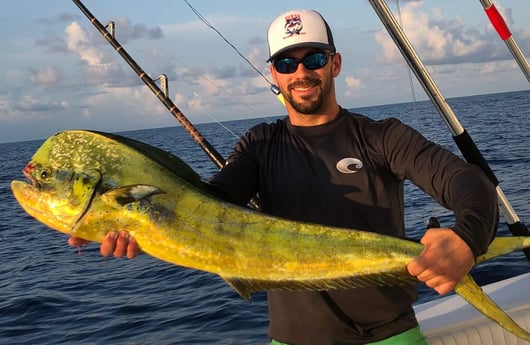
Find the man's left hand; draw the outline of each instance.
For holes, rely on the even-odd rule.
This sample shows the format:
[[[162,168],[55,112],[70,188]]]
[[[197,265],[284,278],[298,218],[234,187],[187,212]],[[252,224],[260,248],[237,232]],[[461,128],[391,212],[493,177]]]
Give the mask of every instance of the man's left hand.
[[[468,245],[450,228],[438,228],[427,230],[420,242],[425,246],[421,254],[414,258],[407,266],[408,272],[442,295],[446,294],[452,291],[464,276],[468,274],[475,262],[473,254]]]

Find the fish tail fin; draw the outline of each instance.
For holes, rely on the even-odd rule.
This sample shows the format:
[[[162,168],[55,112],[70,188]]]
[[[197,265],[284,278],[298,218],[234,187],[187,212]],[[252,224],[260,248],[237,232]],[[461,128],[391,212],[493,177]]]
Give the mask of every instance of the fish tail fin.
[[[469,274],[455,287],[455,292],[474,307],[493,321],[508,331],[517,336],[530,342],[530,333],[521,327],[507,314],[487,295],[483,291],[472,278]]]
[[[495,257],[510,253],[519,250],[530,248],[530,236],[516,236],[512,237],[496,237],[491,243],[486,253],[476,258],[476,262],[477,264],[491,259]]]

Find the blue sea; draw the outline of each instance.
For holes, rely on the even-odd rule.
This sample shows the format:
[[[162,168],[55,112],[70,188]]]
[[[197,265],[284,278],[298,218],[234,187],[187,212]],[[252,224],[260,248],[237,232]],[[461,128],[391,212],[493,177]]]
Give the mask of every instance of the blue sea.
[[[0,144],[0,343],[21,345],[86,344],[265,344],[268,321],[265,294],[257,293],[249,303],[242,299],[217,276],[175,266],[142,254],[133,260],[101,257],[96,243],[83,247],[81,252],[67,245],[67,236],[47,228],[25,214],[14,199],[10,190],[10,181],[23,178],[22,169],[44,140]],[[530,223],[530,91],[513,92],[448,99],[449,103],[492,167],[507,198],[523,222]],[[448,130],[429,101],[351,109],[378,119],[393,116],[418,129],[430,139],[458,152]],[[217,168],[179,125],[171,128],[150,129],[120,133],[164,149],[180,157],[207,179]],[[451,213],[437,205],[415,187],[407,184],[406,224],[410,237],[419,238],[429,217],[437,216],[443,225],[450,225],[453,220]],[[215,148],[226,157],[240,135],[249,127],[262,121],[273,121],[277,118],[263,118],[196,125],[198,129]],[[481,285],[530,271],[530,263],[520,251],[475,268],[473,275]],[[419,302],[437,298],[429,289],[419,285]],[[509,235],[506,224],[501,220],[499,235]]]

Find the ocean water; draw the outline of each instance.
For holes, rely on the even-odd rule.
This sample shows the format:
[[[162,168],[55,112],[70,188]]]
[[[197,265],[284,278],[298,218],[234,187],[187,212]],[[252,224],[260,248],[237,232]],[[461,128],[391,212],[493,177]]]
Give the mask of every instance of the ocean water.
[[[0,344],[160,344],[266,344],[267,307],[264,293],[255,294],[250,302],[244,301],[217,276],[174,266],[143,254],[133,260],[100,257],[98,244],[83,247],[81,253],[67,245],[67,236],[51,230],[26,215],[13,198],[9,185],[13,179],[24,179],[21,170],[43,141],[42,140],[0,144]],[[492,167],[506,196],[523,222],[530,220],[530,91],[515,92],[448,99],[449,103]],[[352,109],[375,118],[396,117],[419,130],[429,138],[457,152],[446,126],[428,101]],[[214,173],[216,168],[182,128],[175,127],[119,133],[159,147],[179,156],[206,178]],[[443,225],[450,225],[453,220],[450,212],[437,205],[415,187],[407,184],[406,223],[410,237],[419,238],[429,217],[437,216]],[[223,127],[216,123],[196,125],[204,137],[226,157],[240,134],[255,123],[275,120],[267,118],[224,122]],[[530,264],[522,253],[514,253],[474,268],[473,275],[481,285],[530,271]],[[424,286],[419,286],[419,302],[437,298],[436,294]],[[509,235],[507,227],[501,218],[498,235]]]

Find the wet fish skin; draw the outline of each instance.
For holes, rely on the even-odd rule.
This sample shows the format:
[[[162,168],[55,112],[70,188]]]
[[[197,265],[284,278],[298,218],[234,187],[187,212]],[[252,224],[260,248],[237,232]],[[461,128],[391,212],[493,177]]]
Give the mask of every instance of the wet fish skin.
[[[342,229],[292,221],[266,215],[224,202],[207,192],[199,176],[180,159],[156,148],[134,140],[106,133],[86,131],[65,131],[49,138],[34,155],[23,172],[32,184],[13,180],[12,189],[15,197],[27,213],[53,229],[87,240],[101,242],[110,229],[127,229],[144,252],[171,263],[217,274],[227,281],[242,297],[247,298],[255,291],[270,289],[299,290],[317,290],[417,283],[406,271],[407,264],[422,251],[423,246],[417,242],[353,229]],[[530,340],[530,335],[493,303],[469,277],[454,289],[479,310],[521,338]],[[530,238],[512,238],[492,242],[496,255],[530,246]],[[477,261],[491,258],[485,255]]]

